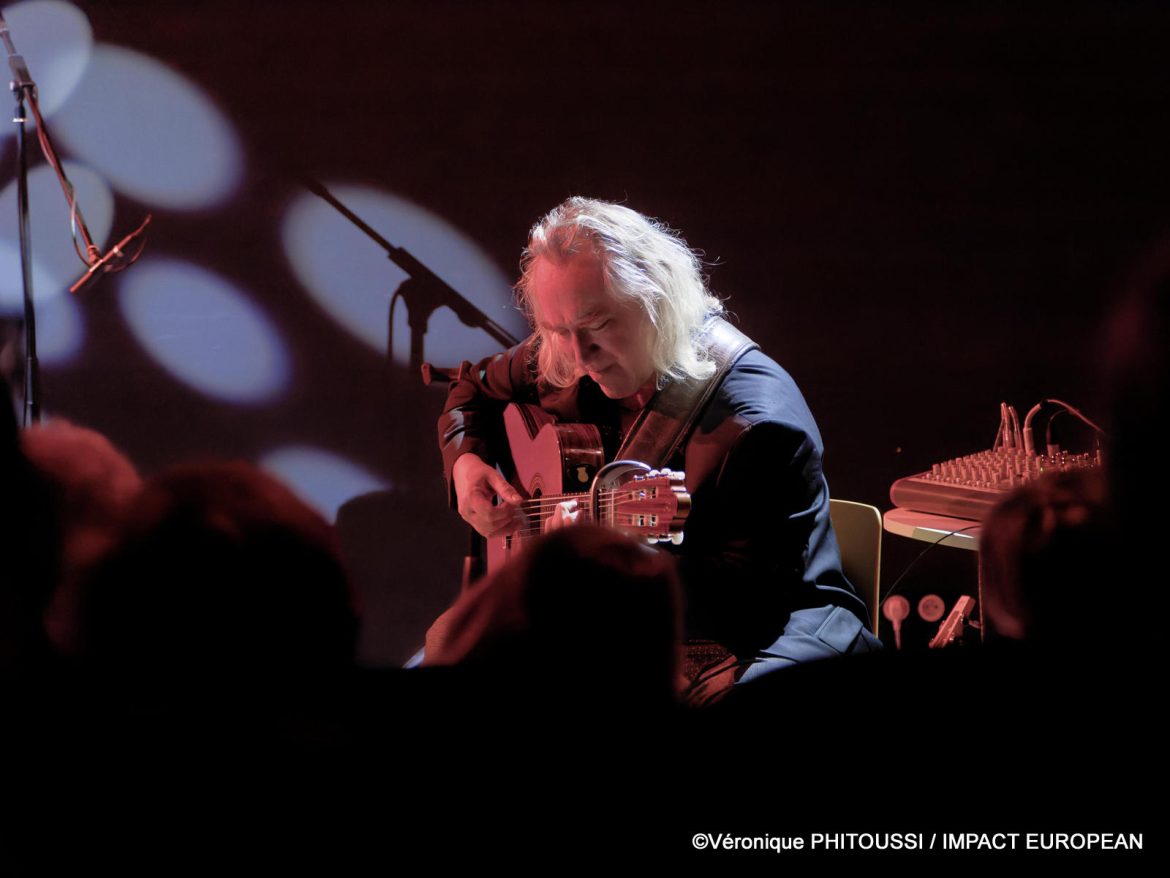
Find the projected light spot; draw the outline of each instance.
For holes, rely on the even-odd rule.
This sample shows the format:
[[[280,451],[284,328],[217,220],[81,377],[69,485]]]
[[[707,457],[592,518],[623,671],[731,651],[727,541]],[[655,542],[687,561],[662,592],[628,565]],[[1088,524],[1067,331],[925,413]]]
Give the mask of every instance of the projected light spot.
[[[264,314],[245,295],[227,281],[202,268],[175,260],[145,258],[122,275],[118,299],[124,317],[144,349],[176,378],[208,396],[236,403],[254,403],[270,399],[286,385],[289,360],[281,339]]]
[[[71,296],[59,296],[51,301],[37,307],[36,317],[38,358],[42,365],[55,366],[67,364],[80,349],[84,334],[81,309]]]
[[[42,366],[57,366],[67,364],[81,348],[84,336],[84,329],[81,308],[71,296],[58,296],[48,301],[37,301],[34,295],[36,323],[36,341],[38,358]],[[0,262],[16,258],[15,248],[9,255],[7,245],[0,245]],[[21,304],[11,310],[7,316],[23,316],[23,308]],[[23,353],[23,336],[21,350]]]
[[[367,470],[341,457],[320,449],[306,446],[290,446],[272,451],[260,458],[260,466],[284,482],[308,504],[316,509],[331,522],[335,521],[339,508],[352,498],[375,491],[389,490],[390,484]]]
[[[29,172],[29,212],[33,267],[34,301],[39,305],[64,293],[84,272],[86,267],[76,254],[70,232],[70,213],[67,201],[54,172],[45,164]],[[0,194],[0,313],[15,313],[21,309],[23,300],[17,220],[17,184],[14,179]],[[65,161],[64,167],[75,188],[76,196],[91,234],[99,247],[105,244],[109,236],[114,208],[113,195],[103,180],[86,167]]]
[[[63,105],[80,81],[92,52],[92,31],[84,14],[71,4],[57,0],[32,0],[9,7],[3,13],[16,49],[25,59],[32,79],[36,84],[42,114],[47,118]],[[0,135],[6,135],[15,131],[15,125],[5,125]]]
[[[241,154],[235,133],[222,114],[196,86],[156,60],[124,48],[98,44],[84,78],[53,121],[53,133],[63,146],[105,175],[118,190],[148,204],[181,210],[207,207],[220,201],[234,190],[241,173]]]
[[[291,205],[283,221],[282,234],[285,250],[295,274],[318,304],[342,326],[379,352],[386,353],[390,296],[407,277],[376,244],[319,197],[306,192]],[[405,249],[517,338],[528,334],[524,319],[513,307],[509,280],[473,241],[445,221],[405,199],[365,187],[326,184],[332,193],[391,243]],[[502,346],[483,332],[463,325],[448,308],[441,308],[432,315],[425,340],[425,358],[441,366],[496,353]],[[396,306],[394,357],[401,365],[409,362],[409,341],[402,301]]]

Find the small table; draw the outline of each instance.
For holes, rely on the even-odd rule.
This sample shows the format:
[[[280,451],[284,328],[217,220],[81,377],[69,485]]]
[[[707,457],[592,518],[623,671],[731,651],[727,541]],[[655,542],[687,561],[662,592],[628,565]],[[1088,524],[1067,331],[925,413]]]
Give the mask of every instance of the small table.
[[[923,513],[895,506],[883,514],[883,528],[890,533],[937,545],[954,547],[978,552],[981,527],[979,522],[939,515]],[[980,641],[984,636],[984,624],[982,578],[980,573],[976,581],[980,628]]]
[[[934,544],[978,551],[981,524],[975,521],[919,512],[903,508],[897,507],[884,513],[883,518],[883,526],[886,531],[902,536]]]

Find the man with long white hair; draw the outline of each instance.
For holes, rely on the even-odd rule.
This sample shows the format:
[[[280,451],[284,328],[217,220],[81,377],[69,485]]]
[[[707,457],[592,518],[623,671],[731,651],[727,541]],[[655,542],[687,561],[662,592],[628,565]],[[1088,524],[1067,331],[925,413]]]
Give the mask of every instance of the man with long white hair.
[[[879,645],[867,629],[866,607],[843,575],[829,516],[828,488],[821,469],[823,444],[811,413],[791,377],[745,338],[733,353],[721,352],[711,339],[722,322],[723,304],[707,289],[699,259],[677,233],[625,206],[575,196],[554,209],[533,226],[516,293],[534,333],[519,345],[472,368],[468,363],[452,386],[438,428],[451,497],[463,518],[486,537],[513,529],[522,497],[495,467],[508,459],[500,418],[507,402],[533,403],[560,419],[597,425],[609,459],[669,390],[685,387],[710,388],[684,397],[696,402],[668,465],[684,472],[692,504],[682,545],[665,549],[676,554],[686,594],[686,633],[690,640],[717,644],[727,651],[719,679],[746,681],[767,671],[810,660],[875,649]],[[712,694],[699,678],[689,695],[702,702]],[[555,520],[569,520],[574,514],[570,503]]]

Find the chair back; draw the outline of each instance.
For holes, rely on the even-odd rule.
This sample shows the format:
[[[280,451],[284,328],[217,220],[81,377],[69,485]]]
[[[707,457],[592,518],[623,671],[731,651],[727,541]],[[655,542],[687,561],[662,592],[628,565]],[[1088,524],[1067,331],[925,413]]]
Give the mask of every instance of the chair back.
[[[867,606],[873,632],[877,635],[879,619],[882,518],[879,509],[870,505],[846,500],[830,499],[830,516],[840,550],[843,571]]]

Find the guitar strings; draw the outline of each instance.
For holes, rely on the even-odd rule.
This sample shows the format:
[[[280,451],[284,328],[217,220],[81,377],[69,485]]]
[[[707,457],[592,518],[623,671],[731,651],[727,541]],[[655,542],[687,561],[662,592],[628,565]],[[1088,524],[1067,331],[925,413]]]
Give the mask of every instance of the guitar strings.
[[[527,499],[518,504],[518,509],[528,522],[513,532],[513,536],[522,538],[536,536],[544,533],[545,524],[555,513],[556,507],[565,502],[576,501],[578,505],[577,513],[584,512],[590,519],[604,523],[613,523],[621,506],[631,503],[648,502],[637,498],[627,499],[624,495],[630,494],[630,490],[624,487],[610,489],[602,489],[598,505],[594,511],[590,492],[541,495],[541,497]],[[531,522],[535,518],[535,526]],[[671,520],[676,516],[672,513]]]
[[[591,492],[587,492],[552,494],[547,494],[540,497],[522,500],[518,505],[522,508],[535,506],[540,507],[551,504],[553,505],[570,500],[588,500]],[[626,486],[620,486],[615,488],[602,490],[601,495],[603,499],[630,492]],[[662,485],[654,486],[661,489]],[[628,484],[636,484],[632,482]]]
[[[669,501],[664,498],[660,500],[653,498],[630,498],[614,496],[604,498],[597,504],[596,514],[611,514],[617,509],[623,506],[636,505],[651,505],[655,503],[669,505]],[[526,517],[546,517],[554,513],[557,507],[566,501],[552,501],[534,506],[521,507],[519,511]],[[577,511],[593,514],[595,510],[592,502],[583,498],[577,501]]]
[[[513,535],[521,538],[536,536],[544,533],[545,525],[555,512],[556,503],[549,503],[546,508],[542,507],[539,512],[526,514],[525,517],[529,522],[514,531]],[[577,511],[585,511],[594,520],[598,520],[602,523],[614,523],[623,501],[612,500],[602,502],[600,510],[594,516],[588,504]],[[676,517],[676,510],[670,510],[669,519],[673,522]],[[659,517],[664,523],[668,516],[664,514]],[[535,524],[531,523],[532,518],[538,519]]]
[[[517,508],[526,513],[554,507],[564,502],[575,501],[583,508],[587,508],[593,504],[588,494],[568,494],[566,495],[550,495],[537,499],[522,501]],[[625,496],[629,493],[620,489],[603,492],[600,503],[601,506],[625,501]]]

